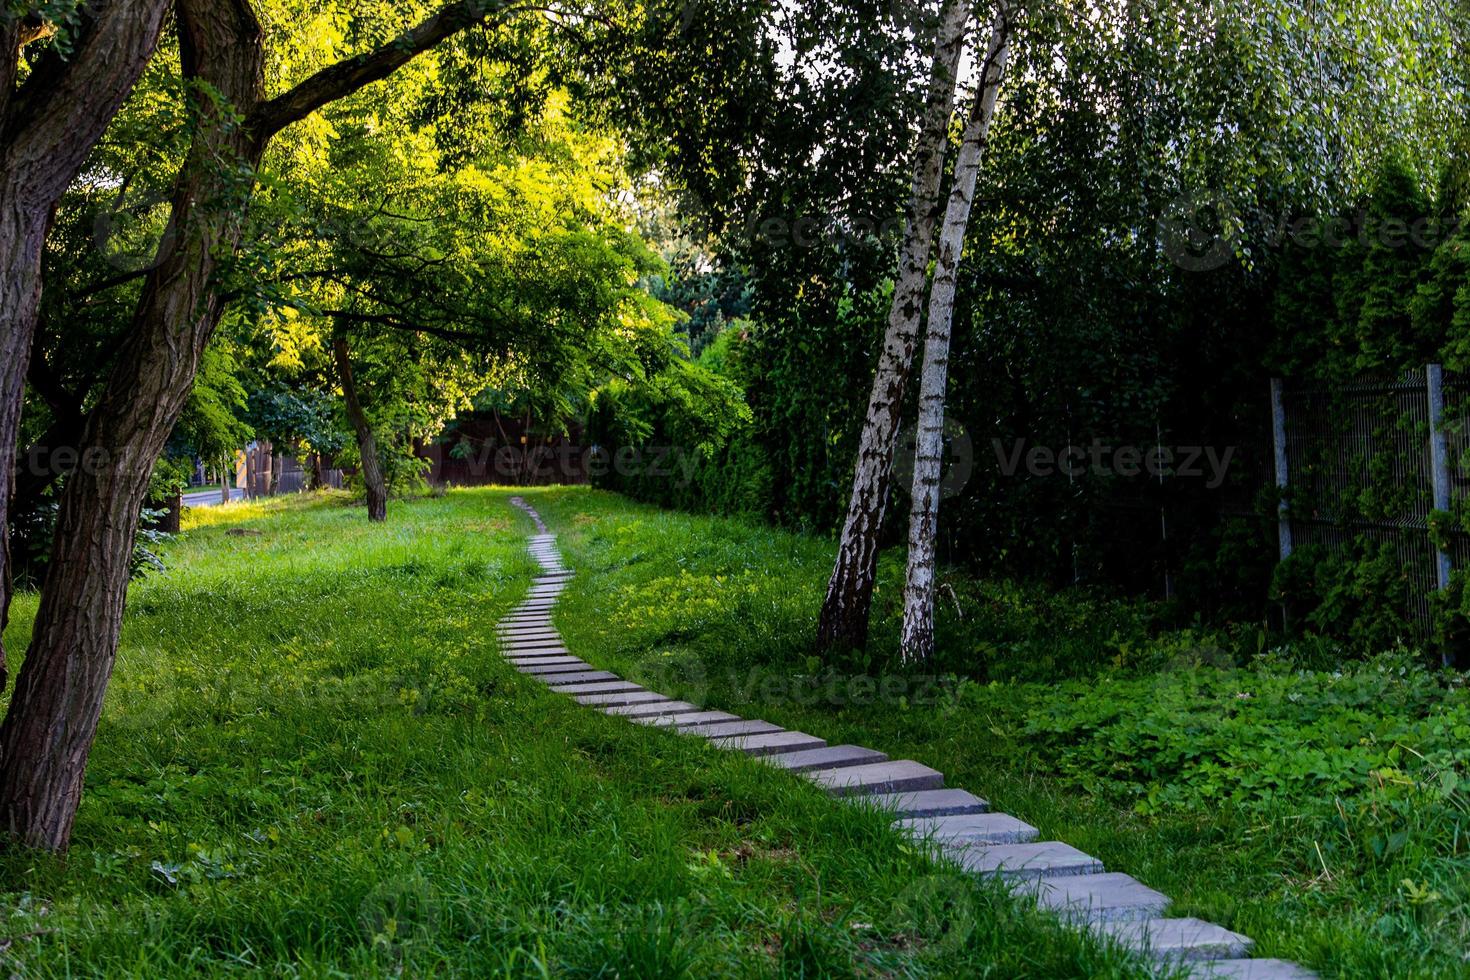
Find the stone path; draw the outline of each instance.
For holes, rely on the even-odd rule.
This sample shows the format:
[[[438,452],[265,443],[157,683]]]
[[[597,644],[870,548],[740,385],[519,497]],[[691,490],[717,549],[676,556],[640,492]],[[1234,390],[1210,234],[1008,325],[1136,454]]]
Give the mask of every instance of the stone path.
[[[505,656],[517,669],[581,703],[638,724],[667,728],[673,733],[705,738],[722,749],[741,752],[805,778],[852,805],[877,807],[891,815],[896,830],[935,847],[940,855],[970,873],[1004,877],[1016,893],[1032,896],[1040,907],[1175,968],[1182,967],[1201,980],[1307,980],[1316,974],[1283,960],[1249,958],[1251,939],[1197,918],[1165,918],[1170,899],[1125,874],[1107,871],[1101,861],[1060,841],[1038,841],[1037,829],[1010,815],[992,812],[985,800],[962,789],[944,787],[943,774],[912,760],[891,760],[881,752],[855,745],[831,746],[816,736],[670,699],[571,656],[551,622],[552,608],[573,573],[562,565],[554,537],[534,509],[518,496],[511,501],[533,518],[537,531],[528,549],[542,569],[526,598],[496,628]]]

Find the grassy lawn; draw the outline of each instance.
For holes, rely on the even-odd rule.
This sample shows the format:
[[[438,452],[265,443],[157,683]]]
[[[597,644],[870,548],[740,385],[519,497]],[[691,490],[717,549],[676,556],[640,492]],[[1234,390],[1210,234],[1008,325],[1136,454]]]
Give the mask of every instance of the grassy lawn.
[[[905,846],[873,814],[832,803],[800,781],[747,760],[583,709],[509,670],[495,651],[491,625],[523,593],[532,570],[523,550],[530,522],[507,505],[508,491],[482,490],[393,505],[387,525],[374,527],[338,496],[196,510],[184,535],[163,549],[168,569],[136,584],[69,857],[63,861],[16,853],[2,859],[5,919],[0,929],[0,966],[19,976],[224,974],[598,976],[868,976],[1121,977],[1141,974],[1128,961],[1013,905],[988,883],[954,877]],[[578,651],[613,664],[650,645],[688,650],[713,623],[710,639],[788,635],[814,596],[819,546],[730,524],[658,516],[600,496],[541,494],[584,574],[567,617]],[[810,715],[793,709],[781,719],[915,751],[1054,830],[1090,813],[1128,822],[1016,767],[996,768],[998,745],[969,718],[952,725],[924,714]],[[1189,839],[1177,823],[1135,839],[1126,856],[1145,876],[1181,849],[1187,867],[1238,866],[1220,843]],[[674,587],[667,597],[706,597],[647,622],[629,600],[651,581],[681,582],[681,568],[699,588]],[[34,596],[20,596],[6,642],[23,651]],[[707,584],[717,574],[733,575],[755,602],[731,604]],[[773,562],[769,578],[752,573],[735,555]],[[1232,894],[1245,883],[1235,870],[1208,894]],[[1117,859],[1098,833],[1076,841]],[[795,579],[806,583],[801,594],[771,596]],[[774,601],[783,618],[749,619]],[[1025,812],[1049,800],[1056,814]]]
[[[530,492],[579,574],[557,616],[570,648],[593,663],[709,705],[811,732],[834,742],[857,742],[929,764],[959,785],[1175,898],[1175,914],[1197,914],[1255,937],[1258,955],[1295,959],[1330,977],[1441,977],[1470,975],[1465,950],[1470,943],[1470,804],[1464,775],[1470,767],[1470,699],[1459,680],[1429,674],[1403,653],[1354,662],[1322,642],[1277,649],[1253,630],[1224,635],[1161,628],[1146,607],[949,576],[942,594],[937,675],[876,678],[896,647],[900,567],[885,564],[876,604],[875,654],[833,675],[806,655],[831,560],[832,543],[723,519],[666,513],[581,488]]]

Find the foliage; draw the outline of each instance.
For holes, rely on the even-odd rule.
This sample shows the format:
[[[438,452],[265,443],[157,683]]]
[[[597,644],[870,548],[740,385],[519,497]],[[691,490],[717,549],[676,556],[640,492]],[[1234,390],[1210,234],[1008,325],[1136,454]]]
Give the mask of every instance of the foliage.
[[[1386,649],[1417,638],[1418,630],[1407,618],[1412,586],[1400,554],[1392,541],[1374,540],[1362,534],[1339,554],[1329,556],[1319,547],[1308,545],[1300,548],[1278,565],[1273,580],[1273,597],[1287,604],[1288,616],[1299,617],[1311,631],[1345,638],[1358,650]]]
[[[1328,382],[1456,356],[1464,279],[1453,144],[1464,123],[1445,113],[1466,91],[1462,65],[1450,56],[1460,15],[1413,0],[1391,5],[1403,20],[1384,22],[1384,5],[1345,2],[1329,13],[1283,2],[1236,3],[1131,5],[1031,8],[1015,74],[990,141],[958,299],[948,415],[968,438],[969,483],[943,505],[941,557],[1015,577],[1175,597],[1180,618],[1260,620],[1275,615],[1271,589],[1275,500],[1258,491],[1272,482],[1266,385],[1272,374]],[[853,196],[875,203],[875,226],[894,227],[900,193],[878,182],[831,185],[808,180],[799,161],[774,155],[750,159],[760,177],[741,203],[752,224],[716,236],[717,270],[750,279],[751,322],[740,325],[740,365],[720,367],[745,389],[756,421],[721,465],[729,473],[762,474],[744,486],[727,480],[676,488],[654,481],[609,483],[643,499],[703,512],[764,514],[785,526],[830,531],[841,518],[882,320],[893,242],[854,242]],[[1164,479],[1085,467],[1074,476],[1007,470],[1004,460],[1014,446],[1056,452],[1097,447],[1205,447],[1228,461],[1220,481],[1169,472]],[[1395,504],[1376,470],[1364,509],[1381,514]],[[902,175],[904,143],[894,142],[876,175]],[[1220,250],[1203,262],[1188,250],[1192,232]],[[841,133],[841,152],[858,153],[866,132]],[[906,488],[896,488],[887,513],[906,514]],[[1320,628],[1349,626],[1352,618],[1324,612]],[[864,97],[857,78],[822,79]],[[1396,633],[1354,634],[1371,647]],[[675,441],[655,425],[649,446]],[[1399,61],[1399,44],[1415,46],[1415,58]],[[897,518],[889,520],[887,544],[898,542]],[[700,271],[684,291],[712,282]],[[1379,613],[1400,615],[1384,595]]]

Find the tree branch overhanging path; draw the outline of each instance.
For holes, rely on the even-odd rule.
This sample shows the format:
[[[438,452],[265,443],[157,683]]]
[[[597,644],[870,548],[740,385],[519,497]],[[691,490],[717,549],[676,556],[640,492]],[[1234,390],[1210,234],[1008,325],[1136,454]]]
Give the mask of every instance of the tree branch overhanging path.
[[[61,495],[55,544],[44,581],[35,631],[0,733],[0,826],[23,844],[57,851],[67,847],[118,642],[134,537],[152,466],[179,417],[205,348],[225,308],[215,280],[222,263],[238,250],[262,155],[273,136],[287,125],[382,78],[446,39],[515,9],[506,3],[473,1],[447,5],[391,43],[322,70],[275,99],[264,98],[264,37],[249,0],[180,0],[176,8],[184,77],[193,83],[194,135],[170,200],[172,234],[147,276],[114,369],[85,425],[80,449],[105,453],[107,468],[73,473]],[[50,99],[38,94],[37,73],[12,96],[6,84],[6,149],[0,168],[3,196],[4,321],[0,325],[5,389],[0,407],[0,456],[4,488],[12,484],[20,399],[40,289],[40,252],[51,209],[155,52],[165,7],[159,0],[112,0],[88,24],[74,59],[45,66]],[[17,27],[6,28],[8,81],[13,83]],[[37,116],[40,101],[55,111]]]

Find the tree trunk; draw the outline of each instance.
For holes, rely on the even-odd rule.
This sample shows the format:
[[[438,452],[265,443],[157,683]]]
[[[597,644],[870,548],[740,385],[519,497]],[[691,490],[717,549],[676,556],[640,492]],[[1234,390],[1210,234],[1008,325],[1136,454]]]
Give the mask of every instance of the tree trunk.
[[[227,456],[221,464],[221,479],[222,483],[221,504],[229,504],[232,500],[232,494],[231,490],[235,475],[233,461]]]
[[[276,470],[274,463],[274,446],[269,440],[262,440],[260,448],[260,462],[261,496],[270,497],[274,495],[275,489]]]
[[[202,96],[194,105],[200,124],[173,197],[174,243],[148,275],[127,338],[85,430],[81,449],[106,454],[107,465],[76,469],[61,496],[55,536],[33,637],[0,733],[0,822],[16,838],[28,845],[60,851],[68,845],[87,762],[116,652],[134,540],[152,469],[187,400],[202,351],[223,310],[219,295],[208,288],[219,257],[238,246],[243,215],[241,171],[220,165],[220,160],[238,160],[252,168],[259,162],[261,145]],[[256,105],[261,93],[263,58],[258,25],[247,6],[186,0],[178,5],[182,56],[186,75],[200,78],[236,106]]]
[[[148,274],[124,341],[80,442],[83,459],[88,451],[104,455],[106,465],[79,468],[62,494],[35,631],[0,733],[0,825],[22,844],[63,851],[68,844],[84,781],[85,767],[115,657],[139,516],[151,473],[185,404],[202,354],[223,312],[223,297],[212,285],[219,261],[237,251],[255,172],[270,136],[319,108],[386,76],[420,53],[504,6],[498,0],[464,0],[438,10],[414,28],[369,54],[328,66],[270,102],[262,101],[264,61],[259,23],[246,0],[179,0],[175,4],[184,77],[204,83],[193,103],[194,137],[172,192],[169,244]],[[105,112],[96,109],[132,62],[119,52],[152,24],[154,42],[164,5],[160,0],[105,0],[99,23],[122,11],[105,42],[101,64],[81,84],[59,84],[51,67],[38,69],[16,95],[0,99],[0,191],[10,192],[14,119],[95,119],[99,135],[127,90]],[[95,138],[90,128],[65,129],[51,149],[60,161],[75,159],[78,168]],[[66,83],[88,63],[85,43],[59,81]],[[17,350],[9,318],[0,323],[0,351]],[[0,267],[11,270],[10,238],[0,237]],[[64,169],[29,146],[33,165]],[[13,456],[15,434],[1,433],[3,456]],[[13,206],[8,196],[0,202],[0,215]],[[76,170],[55,189],[57,200]],[[213,96],[236,111],[221,111]]]
[[[17,199],[7,186],[0,204],[0,689],[9,678],[2,639],[13,591],[13,572],[10,559],[9,527],[11,498],[16,486],[16,463],[23,394],[40,295],[40,262],[50,210],[40,213],[14,207]]]
[[[865,418],[846,519],[820,619],[817,649],[858,648],[865,646],[881,529],[904,390],[912,367],[933,235],[940,205],[940,183],[954,103],[958,67],[963,49],[970,8],[969,3],[947,0],[942,9],[924,116],[916,145],[912,189],[906,215],[906,231],[888,323]]]
[[[369,520],[380,522],[386,520],[387,490],[378,454],[376,440],[370,423],[361,405],[353,378],[349,346],[345,337],[339,335],[334,339],[333,350],[349,419],[354,429],[359,447]]]
[[[1006,5],[1000,5],[983,68],[982,81],[956,157],[953,184],[939,240],[930,299],[920,383],[916,452],[912,488],[912,505],[901,648],[904,662],[932,657],[934,645],[934,587],[937,521],[940,496],[948,369],[957,276],[970,219],[977,178],[1009,52],[1010,25]]]
[[[2,638],[12,591],[8,530],[22,400],[41,293],[41,258],[52,212],[146,66],[155,48],[168,0],[106,0],[80,8],[71,57],[40,62],[23,85],[16,89],[21,46],[40,35],[26,29],[19,18],[8,14],[0,30],[0,689],[8,679]]]

